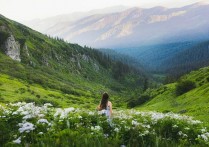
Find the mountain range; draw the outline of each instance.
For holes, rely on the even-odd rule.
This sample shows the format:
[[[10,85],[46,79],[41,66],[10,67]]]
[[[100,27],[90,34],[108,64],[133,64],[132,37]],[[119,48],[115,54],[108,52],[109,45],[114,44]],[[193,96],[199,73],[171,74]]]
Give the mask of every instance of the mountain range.
[[[68,14],[59,15],[43,19],[39,19],[39,18],[31,20],[26,21],[22,21],[22,23],[40,32],[54,36],[51,31],[52,31],[53,28],[58,30],[63,29],[63,28],[69,26],[67,25],[78,20],[92,15],[99,14],[107,14],[124,11],[125,10],[129,8],[130,7],[122,6],[112,6],[114,7],[109,7],[101,9],[97,9],[86,12],[76,12]]]
[[[201,2],[190,5],[178,8],[155,7],[151,8],[138,8],[138,7],[122,10],[124,11],[109,13],[91,13],[91,15],[79,17],[69,20],[67,18],[65,22],[62,21],[62,16],[55,17],[48,20],[47,19],[34,22],[30,23],[33,29],[37,30],[41,30],[42,33],[48,34],[52,36],[58,36],[68,41],[84,45],[95,47],[107,48],[132,47],[137,47],[141,45],[153,44],[168,43],[178,42],[193,41],[201,41],[209,39],[209,21],[207,18],[209,11],[209,7],[208,3]],[[45,29],[41,28],[39,24],[45,24]]]

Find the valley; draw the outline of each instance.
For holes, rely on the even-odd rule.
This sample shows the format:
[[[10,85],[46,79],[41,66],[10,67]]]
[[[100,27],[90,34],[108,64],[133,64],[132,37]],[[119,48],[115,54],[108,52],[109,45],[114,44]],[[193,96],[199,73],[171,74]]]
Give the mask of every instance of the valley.
[[[121,6],[76,13],[55,16],[50,18],[27,22],[32,28],[1,15],[0,16],[0,144],[5,146],[123,146],[209,146],[209,43],[208,27],[209,22],[206,18],[209,13],[209,3],[195,3],[187,6],[175,8],[168,8],[159,6],[150,8],[127,7]],[[109,117],[96,109],[104,92],[108,93],[113,106],[113,115]]]

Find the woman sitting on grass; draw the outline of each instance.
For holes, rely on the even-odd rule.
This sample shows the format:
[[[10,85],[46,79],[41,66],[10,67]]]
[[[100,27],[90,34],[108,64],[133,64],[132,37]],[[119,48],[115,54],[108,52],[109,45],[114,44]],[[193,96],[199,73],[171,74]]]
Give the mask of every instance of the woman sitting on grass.
[[[97,108],[97,110],[102,111],[103,111],[103,112],[109,119],[112,115],[112,104],[109,100],[109,96],[106,92],[104,93],[103,93],[101,101]]]

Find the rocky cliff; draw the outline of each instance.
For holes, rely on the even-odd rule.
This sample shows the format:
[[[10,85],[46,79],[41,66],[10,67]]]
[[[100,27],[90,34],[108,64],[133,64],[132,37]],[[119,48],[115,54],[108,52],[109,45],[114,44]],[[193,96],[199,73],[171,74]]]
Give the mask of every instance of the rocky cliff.
[[[20,56],[20,44],[16,41],[15,40],[14,36],[12,35],[9,37],[8,37],[5,43],[5,51],[6,55],[7,55],[12,58],[12,59],[17,61],[21,61]]]

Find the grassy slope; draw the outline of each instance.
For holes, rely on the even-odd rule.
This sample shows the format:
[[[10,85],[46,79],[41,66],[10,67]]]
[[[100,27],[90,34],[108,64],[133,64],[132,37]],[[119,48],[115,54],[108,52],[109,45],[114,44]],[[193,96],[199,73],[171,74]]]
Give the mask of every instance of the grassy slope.
[[[0,77],[0,101],[4,103],[22,101],[26,101],[28,102],[33,101],[39,104],[40,103],[44,103],[49,102],[56,106],[60,106],[67,107],[72,106],[77,107],[79,106],[85,108],[92,108],[96,106],[94,105],[88,105],[91,103],[95,103],[95,98],[93,98],[89,93],[89,97],[87,93],[86,92],[86,96],[78,96],[71,94],[66,94],[58,90],[52,89],[47,89],[42,87],[42,86],[35,84],[28,84],[27,82],[5,75],[1,74]]]
[[[118,65],[111,61],[107,61],[105,57],[100,53],[89,48],[84,48],[78,45],[65,42],[63,40],[50,38],[27,27],[4,17],[0,16],[0,24],[1,28],[0,31],[5,37],[0,36],[0,82],[1,80],[0,89],[1,102],[9,102],[21,100],[30,101],[34,101],[38,103],[51,102],[61,107],[70,106],[80,106],[89,108],[90,107],[94,108],[99,102],[101,98],[101,94],[105,91],[109,92],[112,100],[116,106],[125,106],[124,99],[128,98],[131,95],[128,88],[134,89],[133,82],[137,81],[132,77],[136,76],[143,80],[143,76],[136,74],[129,79],[129,75],[125,75],[123,81],[127,79],[126,83],[121,82],[113,77],[114,72],[113,69]],[[15,40],[19,42],[21,47],[21,63],[13,60],[4,54],[3,43],[10,33],[15,37]],[[25,44],[27,47],[29,56],[24,48]],[[84,60],[83,56],[88,57],[88,61]],[[96,70],[95,65],[100,69]],[[140,90],[140,83],[138,87]],[[80,64],[80,69],[78,64]],[[132,86],[127,86],[128,84]]]
[[[25,101],[29,102],[34,101],[41,104],[41,103],[50,102],[56,106],[63,107],[70,107],[68,106],[78,107],[79,106],[85,108],[95,108],[99,102],[101,97],[101,93],[105,91],[109,92],[111,96],[111,100],[118,104],[114,106],[124,105],[116,102],[121,101],[122,95],[114,91],[102,84],[102,79],[98,83],[94,81],[84,79],[84,78],[79,75],[59,73],[56,75],[52,75],[41,72],[39,69],[31,69],[23,66],[17,62],[12,60],[8,57],[0,53],[0,63],[1,67],[8,66],[7,68],[0,69],[0,102],[3,103],[13,102],[20,101]],[[33,81],[30,81],[30,79],[34,79],[34,77],[39,77],[41,76],[43,77],[39,79],[47,80],[47,84],[45,85],[39,84]],[[55,87],[46,85],[49,84],[53,82],[57,85]],[[25,72],[27,77],[28,75],[31,78],[22,78]],[[60,87],[58,86],[66,87],[63,92],[63,87],[61,90],[56,87]],[[16,76],[11,76],[4,73],[11,73]],[[107,80],[111,80],[108,76],[106,76]],[[20,79],[18,77],[20,73]],[[33,78],[31,77],[33,74]],[[113,83],[116,81],[112,81]],[[106,82],[112,82],[108,81]]]
[[[154,98],[145,104],[139,107],[138,108],[138,109],[143,110],[151,110],[163,112],[167,112],[170,111],[179,113],[183,113],[194,117],[197,119],[207,122],[209,122],[209,116],[208,118],[209,110],[209,82],[207,79],[209,76],[209,67],[208,67],[197,70],[199,71],[194,71],[189,74],[182,77],[181,79],[194,81],[196,84],[197,88],[194,89],[182,95],[177,97],[175,94],[175,89],[176,83],[165,85],[160,88],[156,90],[150,90],[148,93],[154,97]]]

